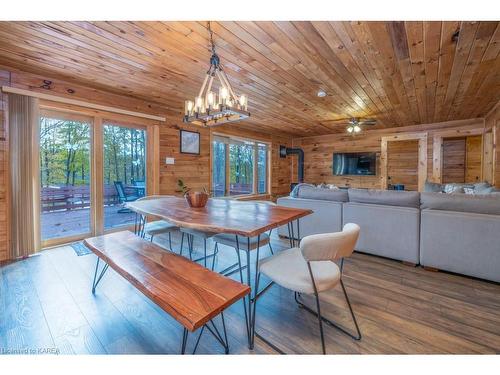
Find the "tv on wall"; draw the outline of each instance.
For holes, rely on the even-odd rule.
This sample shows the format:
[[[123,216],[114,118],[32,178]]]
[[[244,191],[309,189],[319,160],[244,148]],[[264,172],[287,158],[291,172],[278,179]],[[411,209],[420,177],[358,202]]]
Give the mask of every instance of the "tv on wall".
[[[376,153],[333,153],[333,175],[376,175]]]

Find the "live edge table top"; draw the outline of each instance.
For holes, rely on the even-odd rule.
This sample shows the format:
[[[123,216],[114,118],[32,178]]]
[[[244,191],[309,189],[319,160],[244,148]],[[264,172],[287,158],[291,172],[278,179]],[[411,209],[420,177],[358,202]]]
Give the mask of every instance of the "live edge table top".
[[[313,213],[311,210],[271,205],[263,203],[248,201],[239,201],[223,199],[209,199],[206,206],[202,208],[191,208],[185,199],[180,197],[169,196],[155,199],[135,201],[127,203],[126,207],[140,214],[158,217],[181,227],[196,229],[209,232],[224,233],[253,237]]]

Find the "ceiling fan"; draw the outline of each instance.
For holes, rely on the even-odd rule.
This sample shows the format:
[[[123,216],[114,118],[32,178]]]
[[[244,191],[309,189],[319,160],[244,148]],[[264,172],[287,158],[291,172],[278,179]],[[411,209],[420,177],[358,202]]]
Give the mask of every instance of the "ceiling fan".
[[[366,119],[353,118],[348,119],[348,124],[346,128],[347,132],[352,134],[353,133],[357,133],[361,132],[362,128],[362,126],[371,126],[376,124],[376,119],[370,119],[364,118]]]

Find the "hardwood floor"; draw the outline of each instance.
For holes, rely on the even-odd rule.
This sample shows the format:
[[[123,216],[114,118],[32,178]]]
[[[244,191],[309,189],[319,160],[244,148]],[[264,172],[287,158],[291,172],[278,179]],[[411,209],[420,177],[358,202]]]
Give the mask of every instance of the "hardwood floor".
[[[182,329],[176,322],[123,279],[110,269],[93,296],[90,291],[96,257],[92,254],[78,257],[70,246],[43,251],[39,256],[0,267],[0,353],[6,353],[6,349],[48,350],[56,347],[61,353],[78,354],[135,354],[178,353],[180,349]],[[355,341],[333,328],[325,326],[327,352],[331,354],[364,353],[500,353],[500,285],[440,272],[430,272],[418,267],[413,268],[391,260],[357,253],[346,262],[344,280],[363,335],[362,341]],[[290,291],[274,286],[259,301],[257,311],[257,331],[288,353],[320,353],[321,349],[316,318],[297,306]],[[239,302],[229,308],[226,318],[231,353],[276,353],[256,337],[254,352],[247,349],[242,304]],[[322,295],[322,310],[326,316],[348,327],[353,327],[340,289]],[[221,346],[209,335],[203,335],[197,353],[222,354]],[[219,269],[235,261],[235,250],[222,246],[217,264]],[[288,242],[273,236],[272,244],[275,250],[287,247]],[[190,335],[188,348],[192,348],[195,335]],[[175,236],[174,249],[178,251],[179,243]]]

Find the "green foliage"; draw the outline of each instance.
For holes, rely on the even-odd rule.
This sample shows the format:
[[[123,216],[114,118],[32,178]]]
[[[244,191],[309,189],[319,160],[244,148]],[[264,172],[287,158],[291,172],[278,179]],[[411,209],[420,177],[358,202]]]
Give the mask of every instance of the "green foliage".
[[[90,152],[91,138],[90,133],[91,129],[89,123],[78,121],[41,117],[40,122],[40,177],[42,186],[74,186],[90,184]],[[103,128],[103,142],[104,148],[103,171],[104,183],[112,185],[114,181],[121,181],[126,184],[130,184],[132,180],[139,181],[144,181],[146,176],[146,142],[144,130],[123,127],[106,124]]]
[[[176,191],[184,193],[185,194],[190,191],[190,187],[189,189],[184,183],[183,180],[179,179],[178,178],[177,184],[178,190]]]

